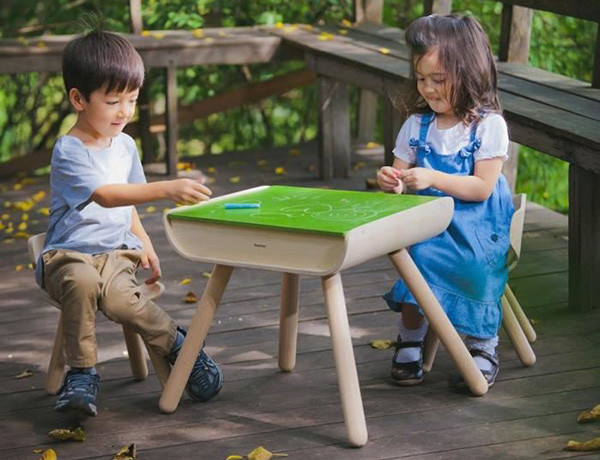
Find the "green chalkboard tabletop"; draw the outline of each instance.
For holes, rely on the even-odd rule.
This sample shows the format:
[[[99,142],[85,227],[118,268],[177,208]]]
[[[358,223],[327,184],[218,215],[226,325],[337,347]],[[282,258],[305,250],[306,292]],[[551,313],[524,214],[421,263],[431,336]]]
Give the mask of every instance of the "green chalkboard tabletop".
[[[201,204],[170,211],[168,218],[233,225],[259,227],[342,236],[351,230],[365,224],[436,199],[432,197],[323,189],[281,186],[264,186],[238,194],[217,198]],[[261,208],[249,209],[225,209],[225,203],[259,203]]]

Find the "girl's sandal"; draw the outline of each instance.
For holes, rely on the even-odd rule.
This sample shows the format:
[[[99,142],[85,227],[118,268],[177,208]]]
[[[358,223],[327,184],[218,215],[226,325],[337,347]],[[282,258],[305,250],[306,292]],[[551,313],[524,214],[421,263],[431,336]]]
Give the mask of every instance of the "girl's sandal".
[[[398,336],[396,347],[396,350],[392,362],[391,376],[395,383],[402,386],[410,386],[419,384],[424,380],[423,360],[424,341],[408,342],[402,342]],[[404,348],[414,348],[416,347],[420,348],[420,356],[417,361],[402,363],[397,363],[396,358],[400,350]]]

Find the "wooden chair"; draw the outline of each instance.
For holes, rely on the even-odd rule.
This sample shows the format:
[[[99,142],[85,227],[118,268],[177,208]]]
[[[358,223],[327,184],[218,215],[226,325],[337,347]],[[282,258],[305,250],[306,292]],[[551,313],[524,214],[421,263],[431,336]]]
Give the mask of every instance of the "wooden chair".
[[[62,314],[55,335],[54,343],[45,382],[45,388],[48,393],[53,395],[58,393],[62,383],[65,363],[62,341]],[[134,379],[140,381],[144,380],[148,374],[148,369],[142,346],[144,340],[128,326],[122,325],[131,368]],[[28,242],[28,252],[30,261],[35,265],[43,248],[45,239],[45,232],[29,237]],[[161,383],[165,382],[168,377],[170,370],[168,365],[164,359],[154,353],[148,347],[148,352]],[[140,288],[143,295],[153,300],[160,296],[164,290],[162,283],[158,282],[151,285],[141,284]],[[60,310],[61,306],[46,294],[46,299]]]
[[[501,300],[503,315],[502,325],[520,360],[524,366],[532,366],[536,361],[536,356],[530,344],[535,342],[536,334],[529,320],[522,309],[514,294],[507,283]],[[508,267],[509,271],[515,268],[520,257],[526,204],[526,194],[519,194],[512,198],[515,210],[511,220],[510,231],[510,246],[508,256]],[[423,367],[427,373],[431,370],[439,344],[439,339],[430,329],[425,340],[424,362]]]

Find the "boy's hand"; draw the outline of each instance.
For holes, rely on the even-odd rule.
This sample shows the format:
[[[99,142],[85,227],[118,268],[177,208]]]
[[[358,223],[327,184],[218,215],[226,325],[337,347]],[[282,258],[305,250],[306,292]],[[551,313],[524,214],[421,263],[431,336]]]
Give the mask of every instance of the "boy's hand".
[[[168,199],[177,202],[185,204],[195,204],[199,202],[208,200],[213,192],[200,181],[186,178],[172,180],[167,182],[167,190],[166,190]]]
[[[152,284],[159,280],[161,276],[160,262],[158,257],[151,245],[145,245],[142,251],[141,260],[141,264],[142,268],[146,270],[150,269],[151,273],[150,278],[146,279],[145,284]]]
[[[390,166],[383,166],[378,172],[377,177],[377,181],[379,186],[383,191],[388,192],[402,193],[403,185],[401,178],[400,180],[401,171],[394,168]]]
[[[425,168],[419,167],[413,168],[399,171],[399,177],[402,182],[407,186],[414,190],[422,190],[429,187],[433,185],[435,171]]]

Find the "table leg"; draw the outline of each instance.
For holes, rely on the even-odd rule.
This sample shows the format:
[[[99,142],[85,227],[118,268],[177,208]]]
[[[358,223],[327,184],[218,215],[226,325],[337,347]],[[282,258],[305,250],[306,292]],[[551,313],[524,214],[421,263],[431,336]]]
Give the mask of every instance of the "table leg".
[[[408,286],[424,313],[430,325],[441,340],[472,393],[476,395],[484,395],[488,390],[487,383],[455,329],[451,323],[406,249],[402,249],[388,255],[397,270]]]
[[[352,345],[343,288],[340,273],[322,277],[322,283],[330,330],[342,406],[348,439],[351,444],[358,447],[366,444],[368,436],[354,355]]]
[[[210,327],[217,307],[231,275],[233,266],[215,265],[211,277],[201,298],[197,305],[197,309],[190,326],[184,343],[169,377],[164,387],[159,403],[160,410],[169,414],[176,409],[198,354]]]
[[[296,358],[298,319],[299,295],[299,275],[290,273],[282,273],[281,305],[279,337],[279,366],[282,371],[287,372],[291,371],[295,367]]]

